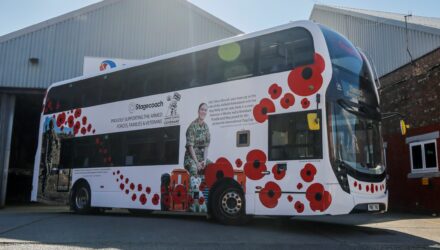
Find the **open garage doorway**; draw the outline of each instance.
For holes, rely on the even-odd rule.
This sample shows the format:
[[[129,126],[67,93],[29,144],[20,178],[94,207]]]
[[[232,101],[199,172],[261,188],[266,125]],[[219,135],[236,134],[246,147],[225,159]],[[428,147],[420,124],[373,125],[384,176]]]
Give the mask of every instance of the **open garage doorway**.
[[[6,205],[19,204],[30,202],[30,198],[32,187],[32,180],[34,159],[37,145],[38,135],[39,123],[44,95],[43,91],[33,94],[16,94],[15,108],[12,135],[8,177],[6,195]]]

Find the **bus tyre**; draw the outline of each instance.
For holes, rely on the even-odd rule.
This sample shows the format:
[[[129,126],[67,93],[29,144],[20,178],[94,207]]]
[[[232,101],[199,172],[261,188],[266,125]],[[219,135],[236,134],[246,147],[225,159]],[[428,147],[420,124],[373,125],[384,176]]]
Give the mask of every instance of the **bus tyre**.
[[[242,189],[241,188],[231,184],[230,182],[225,182],[217,187],[214,191],[212,195],[211,212],[212,216],[219,222],[226,225],[242,225],[248,222],[248,218],[245,213],[245,201]]]
[[[89,186],[86,182],[79,182],[72,191],[71,202],[71,207],[73,211],[79,214],[86,214],[91,213],[94,211],[91,207],[91,194]]]

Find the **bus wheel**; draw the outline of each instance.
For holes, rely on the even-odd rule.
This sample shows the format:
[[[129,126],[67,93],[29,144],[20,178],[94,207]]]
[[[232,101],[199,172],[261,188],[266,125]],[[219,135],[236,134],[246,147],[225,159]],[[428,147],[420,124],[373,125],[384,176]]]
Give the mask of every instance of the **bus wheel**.
[[[91,202],[91,194],[89,186],[87,183],[81,182],[82,183],[78,183],[73,191],[71,201],[71,205],[72,209],[77,213],[82,214],[92,213]]]
[[[245,213],[245,201],[242,189],[228,182],[226,182],[215,189],[212,196],[211,211],[213,217],[218,221],[223,224],[230,225],[240,225],[244,224],[248,222],[248,218]]]

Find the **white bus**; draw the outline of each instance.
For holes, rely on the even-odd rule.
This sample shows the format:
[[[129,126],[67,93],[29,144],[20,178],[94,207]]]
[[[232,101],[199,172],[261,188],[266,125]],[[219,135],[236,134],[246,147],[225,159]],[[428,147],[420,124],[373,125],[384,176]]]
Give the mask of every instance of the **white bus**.
[[[365,56],[341,35],[325,27],[309,21],[300,21],[258,32],[219,41],[150,59],[129,67],[97,75],[81,77],[53,84],[48,90],[40,123],[39,140],[34,169],[32,200],[68,202],[74,211],[84,213],[103,208],[126,208],[135,211],[175,211],[208,214],[224,224],[240,224],[250,215],[294,216],[299,215],[335,215],[361,211],[386,211],[388,198],[380,128],[381,119],[379,99],[371,67]]]

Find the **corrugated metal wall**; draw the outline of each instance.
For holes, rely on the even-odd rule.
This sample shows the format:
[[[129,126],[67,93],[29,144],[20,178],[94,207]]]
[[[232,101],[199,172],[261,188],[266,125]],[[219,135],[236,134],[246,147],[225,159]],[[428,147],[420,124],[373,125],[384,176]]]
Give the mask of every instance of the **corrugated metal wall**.
[[[87,13],[72,16],[60,22],[41,26],[47,26],[4,41],[0,38],[0,87],[39,88],[45,88],[52,83],[82,75],[84,56],[135,59],[144,59],[231,36],[241,33],[240,31],[205,13],[185,0],[164,0],[160,1],[152,0],[124,0],[122,1],[109,1],[105,3],[99,3],[102,7],[94,9]],[[33,57],[40,59],[38,64],[32,65],[28,60]]]
[[[361,18],[355,15],[350,15],[344,14],[320,7],[315,7],[310,18],[312,20],[330,27],[344,35],[358,47],[365,51],[372,59],[377,69],[379,76],[382,76],[410,62],[410,58],[407,52],[406,33],[406,29],[401,26],[392,25],[388,23],[373,20]],[[432,51],[440,46],[440,35],[409,28],[408,30],[409,46],[413,59],[415,59]]]

